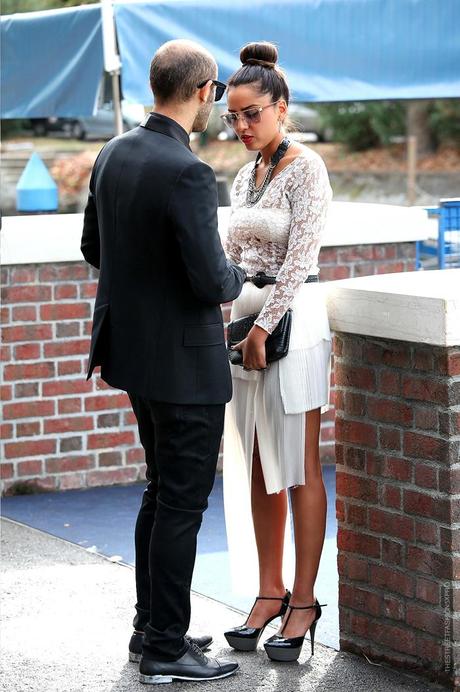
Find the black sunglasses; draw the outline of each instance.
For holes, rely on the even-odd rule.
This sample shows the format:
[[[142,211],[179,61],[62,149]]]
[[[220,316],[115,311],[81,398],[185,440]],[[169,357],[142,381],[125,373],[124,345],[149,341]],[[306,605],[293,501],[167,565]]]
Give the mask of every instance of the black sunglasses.
[[[201,83],[197,85],[197,88],[201,88],[203,87],[210,81],[216,86],[215,99],[216,102],[220,100],[225,92],[227,85],[224,83],[217,80],[206,80]]]

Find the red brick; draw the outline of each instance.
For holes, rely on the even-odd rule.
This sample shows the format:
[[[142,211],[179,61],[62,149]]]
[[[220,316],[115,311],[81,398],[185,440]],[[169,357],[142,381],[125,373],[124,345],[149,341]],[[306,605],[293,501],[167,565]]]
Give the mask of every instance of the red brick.
[[[2,325],[6,325],[10,323],[10,308],[8,307],[0,307],[0,322]]]
[[[400,542],[386,538],[382,538],[382,563],[389,565],[395,565],[399,567],[403,562],[404,549],[404,545]]]
[[[372,447],[376,447],[377,441],[377,431],[374,425],[358,421],[351,421],[338,417],[336,421],[336,438],[340,441]]]
[[[84,477],[78,473],[68,473],[60,476],[58,480],[60,490],[78,489],[84,487],[85,483]]]
[[[25,344],[14,347],[14,360],[36,360],[40,358],[40,345],[36,343],[30,344]]]
[[[65,398],[58,401],[58,413],[61,414],[76,413],[80,413],[82,409],[82,398],[71,398]]]
[[[44,346],[44,353],[45,357],[58,357],[70,355],[86,354],[89,352],[90,344],[90,339],[84,339],[82,340],[63,341],[51,343],[46,343]]]
[[[336,517],[339,522],[344,522],[345,520],[345,504],[342,499],[336,498],[335,502],[336,512]]]
[[[379,427],[379,445],[382,450],[401,451],[401,431],[391,428]]]
[[[12,351],[10,346],[8,346],[2,345],[0,349],[1,361],[4,362],[9,362],[11,359]]]
[[[42,474],[42,467],[43,469],[42,461],[38,460],[29,461],[19,462],[17,465],[17,476],[29,476],[38,475]]]
[[[4,440],[7,439],[11,439],[13,436],[13,425],[11,424],[0,424],[0,438]]]
[[[86,319],[90,317],[91,314],[90,303],[80,303],[72,302],[70,303],[59,303],[43,305],[40,308],[40,318],[45,321],[58,321],[63,320]]]
[[[343,339],[336,334],[334,334],[333,337],[333,352],[335,357],[341,356],[342,355],[343,343]]]
[[[81,451],[83,446],[82,441],[82,436],[74,436],[70,437],[60,438],[60,452],[64,452],[69,453],[67,452]]]
[[[97,416],[97,428],[114,428],[112,427],[120,428],[120,414],[117,412],[110,413],[104,413]]]
[[[43,383],[43,396],[47,397],[52,396],[57,396],[69,394],[91,393],[93,388],[91,381],[87,381],[80,378],[76,378],[78,379],[63,380],[47,382]]]
[[[375,263],[358,263],[353,266],[353,276],[357,277],[364,276],[369,276],[375,274],[375,270],[376,266]],[[322,276],[322,269],[321,274]]]
[[[28,305],[26,306],[22,306],[14,307],[12,311],[12,317],[13,321],[26,321],[35,322],[37,319],[37,308],[34,306]]]
[[[319,261],[321,265],[329,263],[333,263],[333,264],[337,263],[338,259],[338,252],[337,248],[331,247],[324,247],[320,249]]]
[[[425,492],[421,492],[405,489],[404,494],[403,503],[404,511],[409,514],[415,514],[429,518],[437,519],[445,523],[450,522],[450,504],[448,500],[432,496]]]
[[[59,457],[46,459],[45,466],[47,473],[58,473],[72,471],[86,470],[94,467],[94,457],[91,455],[73,455],[75,456]]]
[[[80,294],[80,298],[95,298],[97,293],[97,282],[90,283],[80,283],[79,286]]]
[[[433,352],[432,348],[419,348],[417,347],[414,352],[414,365],[415,369],[429,372],[433,370],[434,361],[433,356]]]
[[[108,452],[98,454],[98,465],[102,467],[113,466],[120,466],[122,463],[122,456],[120,452],[111,451],[113,452]]]
[[[402,383],[402,391],[405,398],[417,400],[425,402],[431,402],[445,405],[448,404],[448,386],[446,381],[439,381],[433,378],[420,376],[404,375]]]
[[[354,417],[361,417],[366,415],[366,403],[367,399],[365,395],[352,392],[348,391],[343,394],[344,405],[343,408],[345,413],[349,416]]]
[[[351,525],[358,526],[368,526],[367,513],[367,508],[366,506],[350,504],[346,507],[347,513],[347,523]]]
[[[370,260],[374,259],[374,250],[372,245],[354,245],[341,249],[337,252],[331,253],[332,257],[335,253],[335,259],[331,259],[331,261],[335,261],[339,263],[344,262],[354,262],[362,260]],[[322,257],[323,249],[320,254],[320,261],[322,261]]]
[[[384,457],[371,451],[367,450],[366,453],[366,471],[368,475],[381,476],[384,462]]]
[[[421,521],[416,521],[415,525],[416,531],[416,543],[424,543],[429,545],[438,546],[440,541],[439,540],[439,524],[431,522],[429,523],[425,520]]]
[[[456,467],[445,468],[439,470],[439,490],[442,492],[452,494],[460,494],[460,466],[454,466]]]
[[[378,558],[380,557],[380,539],[376,537],[366,534],[339,527],[338,534],[338,549],[371,557]]]
[[[364,471],[365,469],[366,451],[359,448],[351,447],[344,447],[343,462],[345,466],[358,470]]]
[[[460,412],[450,411],[443,411],[439,413],[439,428],[441,433],[447,435],[452,436],[456,436],[460,435]]]
[[[449,528],[440,526],[440,530],[441,548],[444,552],[460,552],[460,527],[449,527]]]
[[[2,330],[3,337],[3,341],[8,342],[39,341],[52,339],[52,325],[34,324],[32,325],[26,325],[6,327]]]
[[[400,594],[409,598],[413,597],[415,589],[415,582],[413,577],[405,572],[392,567],[374,564],[369,564],[370,576],[370,585],[377,587],[381,587],[386,590]]]
[[[35,397],[39,395],[39,382],[26,382],[22,383],[15,384],[14,389],[14,393],[16,398],[26,398]]]
[[[386,456],[384,462],[384,471],[383,475],[400,481],[410,481],[412,477],[413,464],[411,461],[397,457]]]
[[[416,582],[416,598],[418,599],[434,605],[440,605],[440,590],[439,583],[421,577],[417,577]]]
[[[47,282],[62,281],[81,281],[88,280],[91,270],[89,266],[87,266],[83,263],[59,263],[61,264],[48,265],[40,267],[39,272],[39,280]]]
[[[13,364],[5,366],[4,377],[6,381],[30,379],[47,379],[53,377],[55,373],[55,367],[53,362],[36,362],[38,363],[24,364]]]
[[[400,599],[388,594],[384,594],[382,601],[382,615],[387,618],[398,621],[405,621],[405,604]]]
[[[426,430],[438,431],[438,410],[432,406],[428,407],[414,407],[414,426],[421,429]]]
[[[105,469],[95,470],[87,473],[87,483],[89,487],[93,486],[108,485],[119,483],[129,483],[137,480],[137,468],[132,466],[130,467],[126,467],[115,469]]]
[[[347,278],[351,276],[351,271],[350,267],[345,265],[337,266],[326,266],[322,265],[321,268],[321,281],[330,281],[343,279]]]
[[[96,380],[96,389],[102,391],[104,390],[113,392],[113,388],[108,384],[104,381],[102,380],[100,376],[97,376],[95,382]]]
[[[380,373],[379,388],[379,392],[386,395],[394,396],[398,396],[401,391],[401,375],[399,372],[390,370],[384,370]]]
[[[381,606],[381,598],[380,594],[370,591],[358,588],[354,585],[352,586],[341,583],[339,585],[339,600],[342,606],[350,607],[357,611],[367,613],[374,616],[378,616],[380,614]]]
[[[354,581],[359,581],[368,582],[368,564],[367,560],[355,557],[351,555],[347,555],[347,573],[349,578]]]
[[[456,351],[454,352],[450,352],[447,358],[447,375],[452,376],[460,375],[460,351]]]
[[[11,399],[12,397],[12,389],[11,385],[1,385],[0,388],[0,400],[2,401],[6,401]]]
[[[78,374],[82,372],[82,360],[67,360],[63,361],[58,361],[58,375],[60,376],[74,374]]]
[[[361,366],[354,366],[341,363],[337,363],[335,370],[335,374],[336,384],[339,386],[352,387],[368,391],[375,391],[376,386],[375,381],[375,373],[373,369]]]
[[[368,414],[369,418],[379,421],[391,423],[395,423],[401,426],[411,426],[413,417],[412,408],[408,405],[401,402],[389,399],[383,399],[372,397],[368,397]]]
[[[436,551],[430,550],[424,547],[413,545],[408,545],[406,549],[406,568],[412,571],[443,579],[456,579],[455,572],[457,565],[456,559],[449,555],[443,555]]]
[[[124,413],[123,424],[127,426],[133,425],[137,425],[137,420],[133,411],[128,411]]]
[[[337,494],[343,497],[353,497],[366,502],[377,503],[378,495],[378,489],[377,482],[364,476],[358,476],[350,473],[336,472],[336,490]]]
[[[37,278],[37,273],[35,267],[11,267],[10,281],[11,285],[21,284],[26,283],[34,283]]]
[[[127,450],[126,455],[126,463],[131,464],[144,463],[145,459],[145,455],[144,451],[142,447],[135,447],[135,448]]]
[[[31,456],[36,456],[44,454],[54,453],[56,450],[56,440],[52,439],[48,439],[44,440],[37,440],[22,442],[9,443],[5,444],[5,458],[15,458]]]
[[[415,655],[416,649],[416,637],[414,632],[402,626],[394,625],[389,625],[379,621],[374,621],[370,623],[370,638],[374,641],[379,642],[379,645],[383,645],[400,653]]]
[[[50,286],[38,285],[27,285],[23,286],[9,286],[2,289],[2,301],[5,303],[31,303],[42,302],[51,300],[52,295]]]
[[[423,631],[439,638],[443,637],[444,631],[444,617],[442,613],[437,613],[431,608],[428,609],[415,604],[407,603],[406,621],[409,626]]]
[[[54,286],[54,299],[57,300],[76,299],[78,291],[77,288],[77,284],[59,284]]]
[[[45,401],[39,400],[37,401],[31,401],[6,404],[3,411],[4,418],[8,420],[22,418],[30,418],[48,416],[53,415],[55,407],[54,401]]]
[[[404,271],[404,262],[392,262],[390,263],[380,263],[376,264],[376,273],[379,274],[400,273]]]
[[[426,488],[437,489],[438,485],[438,476],[437,469],[431,466],[423,464],[417,463],[415,466],[415,481],[416,485]]]
[[[0,478],[5,480],[8,479],[12,478],[14,475],[14,468],[13,464],[9,463],[1,463],[0,466]]]
[[[397,255],[396,248],[395,244],[382,244],[378,245],[373,245],[373,253],[374,259],[395,259]]]
[[[34,421],[36,422],[18,423],[16,427],[16,436],[20,438],[21,437],[25,437],[32,436],[40,434],[40,421]]]
[[[80,322],[63,322],[56,325],[56,337],[59,339],[63,338],[76,337],[80,337]]]
[[[82,417],[72,416],[74,417],[63,418],[63,417],[45,420],[44,425],[44,434],[61,433],[79,431],[93,430],[93,419],[90,417]]]
[[[353,612],[350,612],[350,624],[348,629],[352,634],[365,639],[369,639],[369,631],[371,619],[364,615]],[[342,643],[343,639],[341,635],[341,649],[343,648]],[[341,629],[343,630],[343,626]]]
[[[369,528],[374,531],[407,541],[413,541],[414,537],[414,520],[399,513],[385,511],[372,506],[369,510]]]
[[[99,395],[85,398],[85,411],[96,411],[125,408],[130,407],[130,402],[127,394],[122,394],[104,395]]]
[[[417,656],[419,660],[424,662],[428,661],[431,667],[440,670],[445,663],[445,659],[443,649],[441,644],[438,640],[430,638],[425,638],[419,635],[418,635],[416,640],[417,650]]]
[[[91,434],[88,437],[88,449],[94,449],[112,447],[116,447],[120,445],[134,444],[134,435],[132,431],[126,431],[124,432],[115,432]]]
[[[404,454],[410,457],[414,457],[421,460],[427,460],[442,461],[446,460],[448,452],[448,443],[444,440],[437,437],[406,431],[404,434]]]
[[[387,484],[385,484],[383,488],[383,503],[386,507],[390,507],[396,509],[401,509],[401,488],[397,487]]]

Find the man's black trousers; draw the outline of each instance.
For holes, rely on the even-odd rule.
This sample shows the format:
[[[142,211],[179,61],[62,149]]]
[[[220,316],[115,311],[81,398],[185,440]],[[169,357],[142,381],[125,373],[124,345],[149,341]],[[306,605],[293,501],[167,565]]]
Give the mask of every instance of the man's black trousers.
[[[137,605],[133,624],[136,630],[145,632],[143,654],[145,658],[167,661],[179,659],[188,648],[184,640],[190,621],[190,590],[196,554],[196,540],[209,495],[212,489],[223,429],[225,405],[190,405],[156,402],[128,393],[138,422],[141,443],[145,450],[148,484],[143,497],[135,528],[136,574]]]

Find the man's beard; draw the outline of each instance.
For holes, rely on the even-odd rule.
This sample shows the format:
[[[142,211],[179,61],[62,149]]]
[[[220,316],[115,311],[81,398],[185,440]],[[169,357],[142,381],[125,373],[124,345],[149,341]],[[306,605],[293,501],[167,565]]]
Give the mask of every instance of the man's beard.
[[[214,95],[215,94],[211,93],[208,101],[201,106],[196,116],[192,126],[192,132],[204,132],[207,127],[209,118],[212,108],[214,104]]]

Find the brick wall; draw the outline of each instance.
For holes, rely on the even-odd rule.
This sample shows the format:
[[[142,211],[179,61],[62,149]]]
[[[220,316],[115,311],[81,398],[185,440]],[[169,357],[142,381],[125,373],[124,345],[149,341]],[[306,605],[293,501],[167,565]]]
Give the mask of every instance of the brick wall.
[[[445,348],[352,335],[338,334],[335,338],[337,496],[339,589],[341,648],[366,654],[373,660],[384,660],[409,667],[454,684],[460,663],[460,347]]]
[[[142,452],[139,446],[135,421],[126,395],[111,389],[96,375],[87,383],[85,377],[93,303],[98,273],[83,262],[3,267],[2,271],[3,381],[2,475],[5,491],[14,485],[17,491],[24,489],[24,483],[37,485],[40,489],[63,489],[134,481],[144,477]],[[323,249],[320,256],[321,278],[325,280],[376,273],[413,269],[415,254],[414,242],[371,246],[366,245]],[[324,414],[321,435],[321,455],[324,463],[334,463],[334,410]],[[224,307],[224,319],[228,322],[230,306]]]

